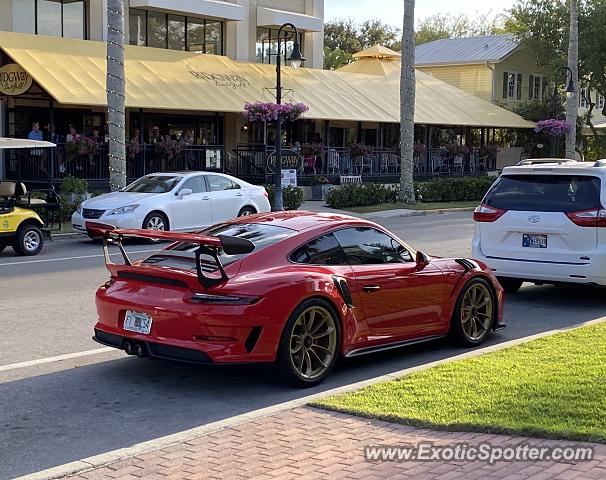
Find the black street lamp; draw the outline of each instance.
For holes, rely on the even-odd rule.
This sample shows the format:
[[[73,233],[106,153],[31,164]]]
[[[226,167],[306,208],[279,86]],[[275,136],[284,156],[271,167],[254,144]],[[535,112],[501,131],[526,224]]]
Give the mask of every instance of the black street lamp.
[[[565,92],[567,97],[570,98],[575,92],[575,88],[573,78],[573,73],[571,69],[567,66],[561,66],[556,70],[554,78],[554,87],[552,101],[552,118],[556,118],[557,113],[558,93],[558,77],[560,72],[566,71],[566,79],[570,78],[569,79]],[[556,138],[552,136],[551,141],[551,156],[553,159],[556,155]]]
[[[278,41],[276,69],[277,74],[276,97],[276,104],[281,106],[282,100],[281,69],[281,35],[284,29],[288,27],[294,30],[294,43],[292,52],[288,60],[293,68],[298,69],[305,60],[302,54],[299,39],[298,29],[291,23],[285,23],[280,28],[278,32]],[[282,116],[280,112],[275,124],[276,136],[276,149],[275,153],[276,157],[275,188],[275,198],[274,211],[283,211],[283,205],[282,168],[282,134],[281,136]]]

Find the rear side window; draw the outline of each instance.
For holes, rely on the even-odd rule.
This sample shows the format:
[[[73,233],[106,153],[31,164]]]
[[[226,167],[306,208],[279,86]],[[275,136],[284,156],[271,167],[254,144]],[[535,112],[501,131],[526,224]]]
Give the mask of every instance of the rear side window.
[[[347,261],[342,249],[333,234],[328,234],[311,241],[294,251],[291,255],[290,259],[295,263],[317,265],[346,265]]]
[[[552,212],[569,212],[602,208],[600,197],[601,182],[599,177],[578,175],[505,175],[500,177],[486,195],[483,203],[489,206],[505,210]]]
[[[208,175],[206,177],[210,187],[211,192],[217,191],[234,190],[241,189],[240,185],[228,178],[216,175]]]

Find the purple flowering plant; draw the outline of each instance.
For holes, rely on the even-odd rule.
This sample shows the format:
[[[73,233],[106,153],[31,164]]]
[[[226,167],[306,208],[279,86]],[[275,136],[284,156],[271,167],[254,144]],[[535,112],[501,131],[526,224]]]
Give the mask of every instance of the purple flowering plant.
[[[572,130],[572,127],[563,120],[553,119],[538,121],[535,127],[535,133],[543,133],[549,136],[556,137],[560,137],[564,136]]]
[[[245,103],[245,105],[243,114],[247,121],[251,123],[258,122],[269,122],[276,121],[281,113],[283,121],[295,121],[301,118],[303,114],[309,110],[309,107],[302,103],[287,103],[279,105],[274,103],[266,102]]]

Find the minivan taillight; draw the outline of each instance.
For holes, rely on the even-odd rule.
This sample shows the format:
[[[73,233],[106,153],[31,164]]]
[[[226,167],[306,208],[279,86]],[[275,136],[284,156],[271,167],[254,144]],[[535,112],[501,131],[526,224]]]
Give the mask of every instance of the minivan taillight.
[[[504,214],[507,210],[500,209],[483,204],[481,204],[474,210],[473,215],[473,220],[477,222],[494,222]]]
[[[586,210],[571,212],[566,213],[566,216],[574,223],[579,226],[584,227],[606,227],[606,210],[602,209],[589,209],[591,210]]]

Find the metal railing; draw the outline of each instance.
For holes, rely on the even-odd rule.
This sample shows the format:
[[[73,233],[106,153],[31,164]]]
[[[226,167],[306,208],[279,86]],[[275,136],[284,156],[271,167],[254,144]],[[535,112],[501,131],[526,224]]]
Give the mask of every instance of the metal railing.
[[[20,179],[26,182],[52,183],[59,182],[67,175],[93,182],[109,182],[108,144],[99,144],[94,153],[78,154],[64,144],[60,144],[51,149],[5,150],[5,175],[7,179]],[[225,171],[225,150],[223,146],[192,145],[184,145],[170,151],[156,145],[146,144],[127,152],[126,166],[128,179],[135,179],[147,174],[157,172],[206,170],[211,171]]]

